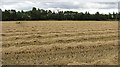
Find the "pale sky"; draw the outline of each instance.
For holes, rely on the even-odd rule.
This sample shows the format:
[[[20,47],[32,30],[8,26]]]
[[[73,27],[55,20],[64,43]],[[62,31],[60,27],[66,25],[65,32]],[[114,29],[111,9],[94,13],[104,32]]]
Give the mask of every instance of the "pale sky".
[[[23,10],[31,10],[33,6],[34,7],[42,9],[50,10],[54,11],[61,10],[66,11],[64,10],[75,11],[82,12],[89,11],[90,13],[94,13],[98,11],[101,13],[107,13],[118,12],[118,1],[120,1],[120,0],[2,0],[2,1],[0,0],[1,1],[0,3],[0,7],[2,10],[9,9],[14,9],[18,11]]]

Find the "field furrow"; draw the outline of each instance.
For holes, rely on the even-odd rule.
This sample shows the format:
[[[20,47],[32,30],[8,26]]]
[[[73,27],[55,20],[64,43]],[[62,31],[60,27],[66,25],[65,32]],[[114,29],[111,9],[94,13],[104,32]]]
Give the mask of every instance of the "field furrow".
[[[19,35],[20,33],[16,35],[12,36],[10,36],[6,34],[1,34],[6,37],[3,38],[3,41],[7,40],[6,41],[12,40],[16,40],[20,39],[18,40],[23,39],[27,39],[28,37],[28,39],[32,38],[30,39],[35,38],[41,38],[39,39],[44,38],[53,38],[62,37],[66,37],[79,36],[83,36],[90,35],[88,36],[93,35],[100,35],[113,34],[117,34],[118,31],[104,31],[106,32],[102,31],[98,32],[100,31],[92,31],[88,32],[81,32],[67,33],[68,32],[64,33],[53,33],[41,34],[39,33],[35,34],[37,33],[32,34],[34,33],[26,34],[27,35],[21,33],[21,35]],[[11,34],[12,35],[15,33]],[[24,35],[24,37],[22,36]],[[97,33],[96,34],[96,32],[97,32]],[[9,36],[9,37],[8,38],[8,36]]]
[[[69,40],[68,37],[63,37],[53,38],[55,37],[51,38],[47,38],[43,39],[39,38],[23,39],[19,40],[13,40],[15,41],[13,44],[13,41],[6,41],[3,45],[3,47],[15,46],[19,46],[20,48],[20,46],[33,45],[44,45],[48,44],[61,43],[68,43],[77,42],[90,41],[94,41],[92,42],[97,41],[99,41],[103,40],[101,41],[106,40],[107,41],[112,40],[116,40],[118,36],[115,35],[117,34],[114,34],[110,35],[97,35],[85,36],[87,35],[83,36],[79,36],[69,37]]]

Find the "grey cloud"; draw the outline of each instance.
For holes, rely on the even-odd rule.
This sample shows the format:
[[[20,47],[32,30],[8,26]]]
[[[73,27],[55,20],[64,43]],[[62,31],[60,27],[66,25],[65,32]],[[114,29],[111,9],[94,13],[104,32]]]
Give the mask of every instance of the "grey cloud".
[[[104,4],[110,4],[114,5],[118,3],[119,2],[97,2],[95,3]]]
[[[49,7],[52,8],[56,8],[69,9],[77,9],[81,7],[78,5],[74,5],[73,3],[69,2],[56,2],[58,3],[54,2],[50,2],[48,3],[44,3],[43,7],[45,4],[49,9]]]
[[[118,7],[118,2],[97,2],[97,4],[106,5],[105,7],[99,9],[117,9]]]

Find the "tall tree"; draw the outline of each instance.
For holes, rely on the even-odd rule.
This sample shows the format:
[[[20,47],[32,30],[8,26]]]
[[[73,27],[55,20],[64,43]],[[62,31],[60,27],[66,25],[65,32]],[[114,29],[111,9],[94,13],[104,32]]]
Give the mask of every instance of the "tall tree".
[[[39,9],[35,9],[37,8],[33,7],[32,10],[28,11],[22,11],[24,10],[16,12],[16,10],[8,10],[2,11],[2,18],[3,16],[2,20],[7,20],[5,21],[14,20],[113,20],[118,19],[120,14],[115,13],[111,14],[112,13],[106,14],[101,14],[98,12],[97,12],[94,14],[90,14],[89,12],[85,12],[85,13],[82,12],[78,13],[80,12],[70,11],[60,11],[56,12],[49,10]]]

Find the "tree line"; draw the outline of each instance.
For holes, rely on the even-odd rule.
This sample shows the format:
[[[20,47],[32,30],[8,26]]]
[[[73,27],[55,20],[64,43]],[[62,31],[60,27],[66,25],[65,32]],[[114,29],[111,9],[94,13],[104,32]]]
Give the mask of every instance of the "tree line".
[[[2,11],[2,20],[5,21],[16,21],[20,20],[18,21],[22,20],[20,21],[27,20],[96,20],[101,21],[105,20],[103,21],[114,20],[118,20],[120,15],[120,13],[115,13],[115,12],[107,14],[101,14],[98,12],[94,13],[96,14],[91,14],[88,12],[83,13],[83,12],[68,11],[60,11],[56,12],[49,10],[39,9],[38,7],[38,9],[34,7],[33,6],[32,10],[28,11],[22,11],[24,10],[20,11],[12,10],[8,10]]]

